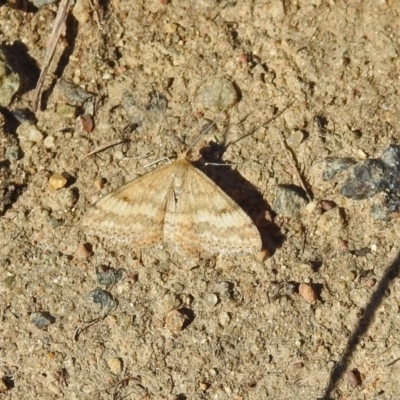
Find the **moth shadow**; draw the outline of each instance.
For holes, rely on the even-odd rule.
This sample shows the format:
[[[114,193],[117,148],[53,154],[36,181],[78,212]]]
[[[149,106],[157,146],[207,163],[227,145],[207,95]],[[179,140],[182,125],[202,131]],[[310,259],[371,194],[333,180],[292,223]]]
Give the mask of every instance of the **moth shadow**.
[[[193,164],[205,174],[243,209],[255,223],[260,233],[263,245],[263,249],[267,250],[268,254],[272,256],[278,248],[282,246],[285,238],[280,229],[274,222],[267,219],[266,216],[270,215],[272,219],[275,215],[270,205],[266,202],[261,193],[254,185],[245,178],[227,162],[222,160],[222,156],[226,149],[224,145],[212,142],[207,146],[200,150],[201,158]]]

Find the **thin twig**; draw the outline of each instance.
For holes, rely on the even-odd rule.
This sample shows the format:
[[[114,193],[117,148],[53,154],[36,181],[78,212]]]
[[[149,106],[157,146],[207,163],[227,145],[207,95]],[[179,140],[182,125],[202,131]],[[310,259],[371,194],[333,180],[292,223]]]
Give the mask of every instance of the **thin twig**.
[[[89,321],[86,321],[82,322],[79,326],[78,325],[74,331],[73,337],[74,341],[77,341],[79,337],[82,332],[102,319],[103,318],[98,317],[94,319]]]
[[[98,147],[83,157],[82,160],[84,160],[89,157],[93,155],[103,151],[111,147],[127,142],[127,139],[118,139],[118,140],[104,144],[104,145]]]
[[[56,49],[57,44],[66,20],[70,8],[73,0],[61,0],[50,37],[47,46],[45,57],[39,78],[35,89],[33,103],[33,110],[36,111],[40,104],[41,92],[45,77],[46,76],[52,59]]]
[[[295,174],[296,175],[301,186],[305,192],[308,199],[311,203],[313,197],[312,195],[307,188],[295,163],[293,157],[289,152],[287,146],[287,145],[281,133],[281,132],[278,131],[278,138],[289,163],[293,169]]]
[[[221,111],[207,128],[206,130],[199,135],[198,136],[188,147],[184,153],[184,154],[188,154],[191,148],[197,143],[215,126],[217,122],[219,117],[227,110],[230,105],[226,105]]]

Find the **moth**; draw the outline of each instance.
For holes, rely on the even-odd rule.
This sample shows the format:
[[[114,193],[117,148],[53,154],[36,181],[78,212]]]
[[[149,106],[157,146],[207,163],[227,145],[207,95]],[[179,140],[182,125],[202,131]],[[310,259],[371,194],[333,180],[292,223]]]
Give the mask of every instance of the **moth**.
[[[145,174],[108,194],[97,202],[84,218],[83,224],[87,233],[115,241],[130,243],[136,248],[140,249],[165,244],[178,253],[189,254],[204,253],[212,255],[227,255],[241,253],[256,253],[261,251],[262,243],[259,231],[249,216],[241,209],[237,203],[224,192],[209,178],[189,162],[184,153],[172,163]]]

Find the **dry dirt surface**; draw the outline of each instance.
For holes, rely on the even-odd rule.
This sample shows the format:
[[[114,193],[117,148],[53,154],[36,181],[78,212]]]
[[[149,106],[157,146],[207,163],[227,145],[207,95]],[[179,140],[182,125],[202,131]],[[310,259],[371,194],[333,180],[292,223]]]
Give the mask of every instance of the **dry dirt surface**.
[[[77,1],[72,8],[44,83],[40,109],[32,111],[33,94],[59,3],[34,6],[26,1],[4,1],[0,8],[0,42],[12,68],[19,76],[20,86],[11,103],[0,108],[0,399],[396,399],[400,398],[399,237],[398,212],[385,219],[375,219],[370,206],[385,200],[383,194],[356,201],[342,196],[340,176],[332,180],[320,179],[326,157],[349,157],[360,163],[366,158],[379,157],[388,145],[399,143],[400,5],[395,1],[280,1],[142,0]],[[266,256],[247,254],[190,259],[174,253],[167,247],[142,249],[85,233],[80,222],[96,200],[125,183],[167,163],[186,149],[202,132],[206,132],[191,150],[190,159],[245,210],[260,230]],[[305,186],[311,198],[277,203],[280,185]]]

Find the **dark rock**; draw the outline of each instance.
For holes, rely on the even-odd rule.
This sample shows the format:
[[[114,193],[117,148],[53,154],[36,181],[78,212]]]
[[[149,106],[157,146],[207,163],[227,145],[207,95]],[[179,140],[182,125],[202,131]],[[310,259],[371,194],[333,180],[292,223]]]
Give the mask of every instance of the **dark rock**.
[[[371,211],[374,218],[378,220],[385,220],[390,219],[390,213],[396,212],[400,212],[400,145],[389,145],[380,158],[374,159],[368,159],[354,166],[349,177],[345,181],[341,189],[341,193],[346,197],[358,200],[369,198],[379,193],[385,193],[385,200],[383,205],[375,205]]]

